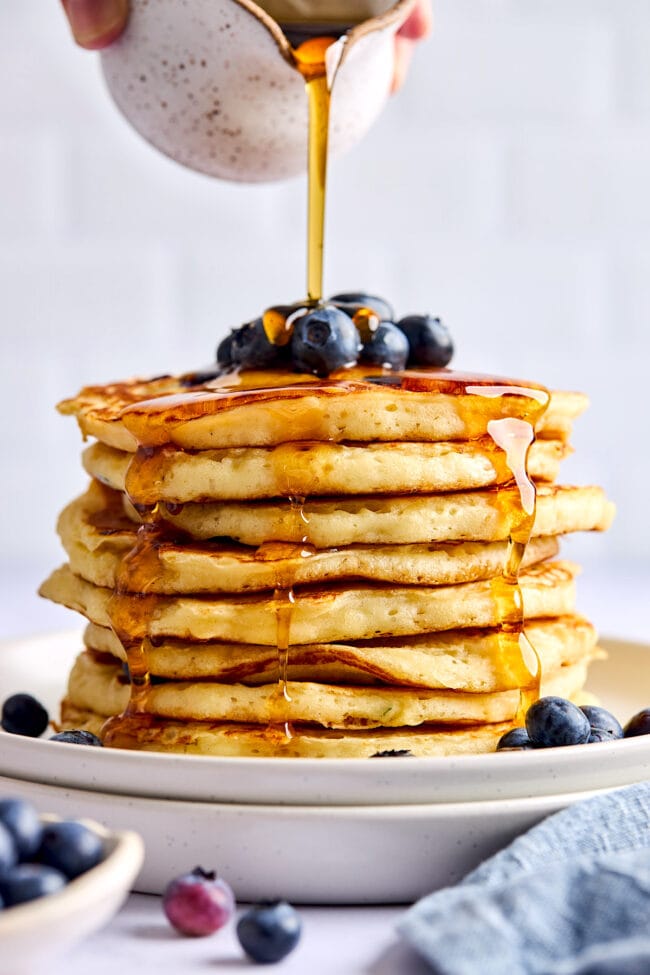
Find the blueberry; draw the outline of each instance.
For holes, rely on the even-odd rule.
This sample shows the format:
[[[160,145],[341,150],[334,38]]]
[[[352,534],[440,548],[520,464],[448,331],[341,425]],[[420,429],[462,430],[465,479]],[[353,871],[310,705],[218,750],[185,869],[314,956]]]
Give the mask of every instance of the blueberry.
[[[361,292],[357,293],[340,293],[332,296],[327,302],[339,307],[351,316],[355,314],[359,309],[368,308],[375,312],[380,319],[392,321],[394,317],[393,309],[387,301],[380,297]]]
[[[412,757],[413,753],[408,749],[390,749],[388,750],[384,750],[373,753],[370,757],[373,758],[396,757]]]
[[[19,858],[18,848],[13,834],[7,826],[0,822],[0,875],[17,863]]]
[[[40,736],[45,730],[49,721],[48,714],[44,707],[31,695],[23,693],[13,695],[6,699],[3,705],[1,723],[4,730],[11,733],[35,738]]]
[[[580,708],[590,722],[591,733],[589,739],[589,743],[613,740],[622,738],[624,733],[622,727],[616,718],[608,711],[602,707],[587,705]]]
[[[650,708],[645,708],[632,717],[625,726],[624,731],[624,737],[628,738],[650,734]]]
[[[550,747],[583,744],[588,741],[591,731],[589,720],[579,707],[567,700],[559,697],[551,696],[539,699],[529,709],[526,716],[526,729],[534,745],[538,747]]]
[[[34,856],[40,845],[43,828],[38,815],[34,807],[26,801],[18,798],[9,798],[0,800],[0,822],[12,836],[17,848],[19,860],[28,860]]]
[[[291,347],[291,353],[294,366],[300,372],[310,372],[322,377],[337,369],[353,365],[356,361],[361,347],[359,334],[349,315],[332,306],[324,306],[302,316],[295,321]]]
[[[219,365],[213,365],[185,374],[180,377],[180,384],[184,387],[192,387],[204,384],[222,375],[225,370]]]
[[[72,821],[48,823],[44,828],[42,839],[38,854],[39,861],[62,872],[67,878],[72,879],[84,873],[102,861],[104,853],[103,842],[99,836],[81,823]]]
[[[261,317],[244,325],[232,334],[231,351],[232,363],[246,369],[263,369],[279,366],[283,359],[283,348],[268,341]]]
[[[233,363],[233,355],[232,348],[235,332],[231,331],[219,344],[217,348],[216,355],[217,363],[223,367],[230,367]]]
[[[61,732],[51,736],[50,741],[54,741],[89,746],[103,747],[103,743],[100,738],[90,732],[83,730],[74,729]]]
[[[235,911],[235,901],[233,892],[226,882],[217,878],[215,872],[207,872],[198,867],[193,872],[177,877],[167,886],[163,898],[163,908],[167,918],[174,928],[184,935],[193,936],[205,936],[213,933],[229,922]]]
[[[360,363],[376,365],[397,370],[405,368],[409,353],[409,345],[406,336],[397,326],[390,322],[381,322],[372,333],[370,340],[363,345],[359,359]]]
[[[501,737],[497,745],[496,751],[505,750],[529,750],[535,747],[525,727],[515,727]]]
[[[236,929],[238,938],[243,949],[252,960],[259,963],[271,963],[279,961],[291,952],[298,943],[301,932],[301,919],[296,910],[285,901],[280,901],[256,906],[247,911],[240,919]]]
[[[454,351],[453,345],[449,332],[440,319],[427,315],[410,315],[400,320],[397,325],[406,334],[409,344],[410,350],[408,366],[417,365],[437,367],[444,367],[450,362]]]
[[[55,893],[66,886],[66,878],[59,870],[39,864],[29,863],[24,863],[13,867],[5,873],[0,876],[0,895],[3,899],[6,906],[10,906],[30,901],[40,897]]]

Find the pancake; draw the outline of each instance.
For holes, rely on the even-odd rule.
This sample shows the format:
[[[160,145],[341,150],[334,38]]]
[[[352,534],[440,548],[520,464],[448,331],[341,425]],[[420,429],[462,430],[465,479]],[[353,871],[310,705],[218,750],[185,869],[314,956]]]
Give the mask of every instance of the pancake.
[[[360,544],[411,544],[453,541],[493,541],[508,538],[510,509],[518,504],[518,488],[431,495],[339,498],[330,500],[308,500],[303,504],[290,505],[286,501],[203,503],[185,505],[179,510],[162,507],[163,517],[196,539],[227,537],[247,545],[258,546],[269,540],[298,544],[306,538],[318,548]],[[605,530],[612,521],[613,507],[600,487],[541,486],[538,492],[533,536],[556,535],[585,530]]]
[[[340,684],[377,684],[488,693],[513,688],[516,684],[504,669],[501,659],[503,649],[497,632],[488,630],[453,631],[361,642],[295,645],[290,648],[286,670],[287,680]],[[240,683],[251,685],[278,683],[281,677],[277,648],[258,645],[223,643],[192,643],[167,639],[155,644],[145,643],[146,665],[151,674],[175,680],[210,678],[225,683]],[[532,620],[526,626],[526,633],[536,652],[544,673],[550,673],[595,654],[596,631],[587,621],[576,615],[545,620]],[[84,636],[85,645],[94,653],[126,661],[127,656],[120,642],[110,629],[89,623]]]
[[[540,662],[541,692],[580,700],[589,662],[599,654],[594,627],[574,614],[576,565],[555,559],[560,535],[577,530],[603,530],[614,512],[600,488],[554,486],[574,421],[588,401],[581,394],[548,392],[536,384],[436,370],[390,371],[359,366],[322,378],[276,370],[139,380],[86,389],[59,407],[97,440],[83,455],[93,481],[88,492],[64,510],[57,525],[70,561],[45,580],[40,593],[86,617],[85,647],[70,675],[61,721],[101,733],[109,746],[205,754],[358,757],[394,749],[420,755],[455,754],[490,750],[537,690],[533,652],[520,635],[520,620]],[[525,551],[535,505],[531,479],[539,486],[532,540]]]
[[[59,404],[60,413],[76,417],[83,435],[95,437],[109,446],[133,452],[138,444],[157,445],[171,444],[189,450],[217,449],[226,447],[261,446],[304,440],[340,442],[471,440],[486,434],[489,421],[507,415],[523,415],[543,388],[494,377],[466,376],[446,370],[386,374],[381,368],[363,366],[333,374],[326,380],[303,374],[255,371],[227,374],[195,388],[189,388],[180,376],[85,387],[78,395]],[[567,440],[573,420],[587,407],[588,399],[580,393],[554,392],[537,428],[539,436]],[[488,397],[481,397],[481,409],[477,409],[477,394],[459,394],[459,386],[468,380],[472,390],[486,389]],[[496,386],[507,391],[504,396],[491,396]],[[432,375],[440,392],[431,391]]]
[[[260,724],[191,721],[181,722],[151,718],[145,721],[128,717],[122,720],[119,735],[112,740],[113,747],[225,757],[342,758],[366,758],[392,752],[420,757],[449,756],[494,751],[499,738],[512,727],[512,723],[465,726],[446,726],[427,725],[406,729],[373,729],[365,731],[336,731],[311,725],[294,724],[292,738]],[[73,705],[66,697],[61,707],[61,728],[84,729],[101,736],[108,715]]]
[[[160,717],[176,720],[255,722],[265,725],[277,722],[280,708],[282,721],[311,723],[338,729],[417,726],[424,723],[477,724],[511,721],[516,717],[520,700],[519,689],[487,693],[415,688],[385,688],[288,681],[284,697],[277,683],[255,687],[205,680],[201,681],[166,682],[150,686],[146,694],[147,713]],[[122,680],[122,669],[118,663],[101,662],[85,651],[78,656],[69,677],[67,699],[73,706],[98,712],[104,709],[107,715],[123,713],[129,705],[130,689]],[[585,680],[588,657],[575,663],[544,674],[540,693],[569,698],[581,689]]]
[[[135,504],[154,505],[161,500],[177,503],[211,500],[246,500],[275,497],[448,492],[488,487],[511,480],[512,475],[503,458],[503,453],[489,437],[470,442],[339,444],[309,442],[284,444],[268,448],[235,448],[190,452],[166,447],[133,455],[99,443],[90,446],[83,452],[83,465],[90,476],[118,491],[127,491]],[[535,481],[553,481],[557,478],[560,462],[569,449],[559,440],[539,440],[532,445],[528,457],[528,474]]]
[[[465,542],[411,545],[356,545],[340,549],[317,550],[305,545],[274,543],[253,548],[226,541],[195,543],[165,540],[156,547],[157,571],[150,579],[148,591],[170,594],[256,591],[275,588],[281,580],[289,579],[296,585],[350,579],[425,585],[452,584],[493,577],[500,573],[505,560],[507,545],[505,541],[486,543]],[[59,517],[58,530],[73,572],[98,586],[114,588],[122,559],[135,545],[137,527],[124,513],[120,496],[93,481],[85,494],[66,507]],[[524,567],[557,555],[558,543],[554,536],[531,539],[522,562]]]
[[[297,590],[291,613],[290,644],[299,644],[370,639],[380,636],[400,636],[458,628],[496,626],[500,620],[499,607],[489,580],[451,586],[425,587],[421,586],[401,587],[386,585],[335,585]],[[123,616],[129,616],[132,638],[168,636],[186,640],[206,641],[213,640],[249,643],[252,633],[259,645],[278,646],[279,617],[287,596],[277,599],[267,595],[225,595],[221,598],[124,595],[120,597]],[[574,607],[576,566],[569,562],[557,561],[530,567],[519,577],[526,619],[572,614]],[[109,602],[113,594],[111,589],[97,587],[76,576],[66,564],[53,573],[41,587],[40,595],[82,613],[89,621],[109,627]]]

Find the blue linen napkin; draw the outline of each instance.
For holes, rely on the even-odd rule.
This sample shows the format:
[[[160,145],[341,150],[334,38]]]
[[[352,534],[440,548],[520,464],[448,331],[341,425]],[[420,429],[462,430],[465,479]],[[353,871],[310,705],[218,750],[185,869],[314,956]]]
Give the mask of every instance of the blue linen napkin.
[[[404,938],[425,957],[436,975],[650,975],[650,782],[644,782],[575,804],[543,821],[466,876],[460,884],[431,894],[412,907],[398,926]]]

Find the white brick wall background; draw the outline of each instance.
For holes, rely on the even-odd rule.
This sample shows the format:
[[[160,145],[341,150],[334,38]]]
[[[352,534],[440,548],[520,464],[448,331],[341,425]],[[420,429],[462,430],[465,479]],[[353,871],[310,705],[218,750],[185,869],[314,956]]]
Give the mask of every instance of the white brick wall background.
[[[325,281],[329,290],[368,288],[389,297],[401,313],[425,309],[443,315],[455,335],[458,366],[525,377],[589,392],[593,406],[575,430],[576,455],[566,465],[566,479],[604,484],[619,506],[618,520],[608,536],[575,539],[567,551],[595,568],[647,566],[650,543],[647,497],[650,472],[647,395],[650,371],[650,3],[645,0],[435,0],[435,37],[419,50],[405,90],[395,97],[367,139],[332,168]],[[105,93],[95,57],[73,47],[57,0],[5,0],[0,6],[0,293],[2,305],[2,556],[5,578],[38,577],[61,557],[53,528],[56,512],[85,482],[78,465],[79,440],[74,424],[54,413],[54,402],[87,382],[191,367],[210,362],[219,336],[274,301],[291,300],[303,294],[304,182],[248,187],[217,183],[181,169],[145,145],[120,119]]]

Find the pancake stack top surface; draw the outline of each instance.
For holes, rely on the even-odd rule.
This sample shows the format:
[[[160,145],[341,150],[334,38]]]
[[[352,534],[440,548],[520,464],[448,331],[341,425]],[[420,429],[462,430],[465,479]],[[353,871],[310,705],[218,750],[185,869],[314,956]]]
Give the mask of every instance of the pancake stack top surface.
[[[42,594],[86,616],[85,647],[73,667],[62,707],[62,725],[93,730],[112,746],[225,755],[360,757],[389,753],[426,755],[489,751],[539,691],[575,698],[581,695],[589,662],[598,654],[595,630],[575,612],[575,565],[558,559],[558,537],[571,531],[605,529],[613,510],[600,488],[557,486],[556,479],[574,420],[587,404],[578,393],[548,393],[536,384],[456,373],[444,368],[351,364],[320,376],[292,371],[284,352],[263,368],[242,368],[229,346],[230,361],[209,373],[88,387],[59,408],[76,416],[84,436],[95,438],[82,455],[91,486],[61,513],[58,528],[69,561],[43,584]]]

